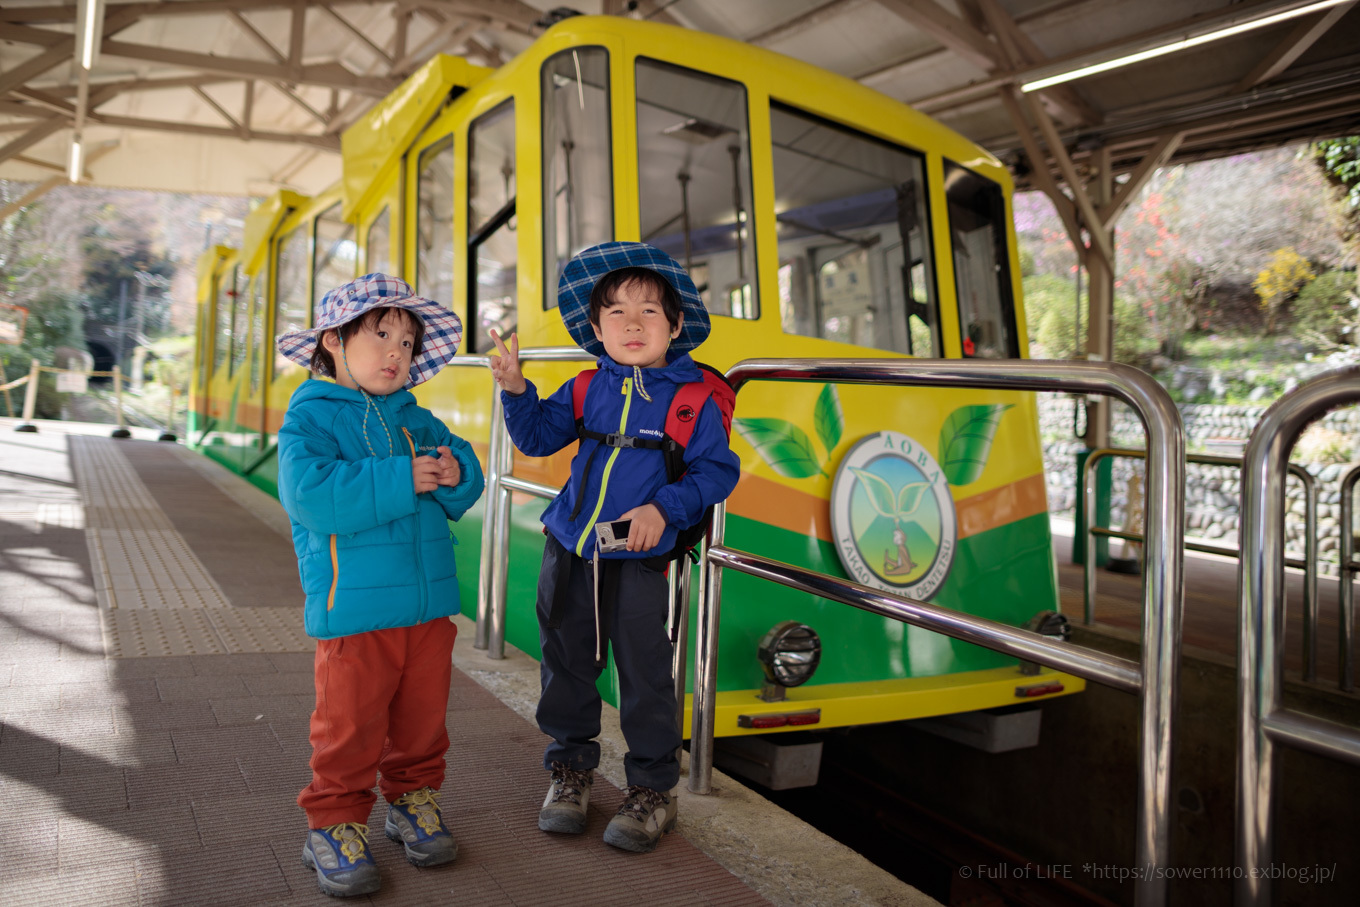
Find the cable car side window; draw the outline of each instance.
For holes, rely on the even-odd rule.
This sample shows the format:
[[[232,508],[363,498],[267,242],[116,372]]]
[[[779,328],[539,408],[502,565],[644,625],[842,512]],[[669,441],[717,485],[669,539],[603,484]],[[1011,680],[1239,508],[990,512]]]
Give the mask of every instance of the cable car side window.
[[[312,271],[312,305],[319,303],[326,293],[354,278],[358,252],[354,239],[356,226],[341,219],[341,204],[337,202],[321,214],[315,221],[314,233]]]
[[[276,338],[284,333],[309,327],[311,311],[308,296],[308,263],[310,256],[310,234],[302,224],[291,231],[279,242],[275,278],[275,316],[272,336]],[[275,349],[272,375],[276,377],[293,362]]]
[[[760,315],[753,230],[747,92],[743,84],[639,57],[636,66],[639,207],[641,240],[663,249],[689,269],[710,314],[755,320]]]
[[[502,337],[508,337],[517,328],[517,270],[515,132],[513,100],[507,100],[473,122],[468,131],[468,182],[469,280],[469,327],[465,332],[471,353],[483,353],[495,347],[487,332],[494,327]]]
[[[778,247],[781,326],[786,333],[832,340],[923,357],[942,356],[923,161],[920,154],[821,119],[781,103],[771,101],[771,127]]]
[[[572,256],[585,249],[614,237],[608,66],[608,54],[603,48],[584,47],[558,53],[546,61],[541,72],[542,112],[544,294],[544,310],[557,307],[557,280]]]
[[[366,237],[366,273],[387,272],[391,269],[390,242],[390,206],[385,206],[369,226]]]
[[[230,271],[218,277],[215,309],[216,327],[216,336],[214,347],[213,372],[219,371],[231,355],[236,324],[235,320],[238,295],[237,286],[239,266],[233,266]]]
[[[1006,239],[1004,199],[999,185],[950,161],[945,160],[945,185],[964,358],[996,359],[1019,358],[1018,337]]]
[[[249,279],[240,274],[238,268],[234,273],[233,286],[235,291],[232,302],[231,329],[231,358],[229,375],[235,376],[245,361],[247,349],[247,308],[249,300]]]
[[[266,297],[265,288],[265,273],[260,273],[251,280],[251,303],[249,321],[250,360],[249,365],[249,388],[252,396],[260,390],[263,369],[262,362],[265,356],[264,343]]]
[[[453,196],[454,158],[452,138],[447,137],[421,151],[418,164],[417,209],[415,228],[416,256],[416,291],[421,295],[434,300],[451,309],[453,300]]]

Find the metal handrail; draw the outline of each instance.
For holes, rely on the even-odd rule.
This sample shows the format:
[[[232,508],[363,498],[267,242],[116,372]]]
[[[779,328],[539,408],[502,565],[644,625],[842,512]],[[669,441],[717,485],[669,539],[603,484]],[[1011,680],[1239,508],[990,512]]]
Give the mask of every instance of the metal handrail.
[[[1318,540],[1317,493],[1315,479],[1300,464],[1290,463],[1287,470],[1303,484],[1305,497],[1305,553],[1302,559],[1285,556],[1284,565],[1305,571],[1303,624],[1304,681],[1316,680],[1318,607]],[[1092,526],[1096,493],[1093,477],[1093,464],[1104,458],[1121,457],[1145,460],[1146,452],[1132,449],[1102,448],[1091,452],[1084,463],[1081,481],[1085,498],[1084,523],[1078,530],[1085,532],[1084,551],[1084,623],[1090,625],[1093,621],[1097,574],[1093,535],[1143,543],[1144,534]],[[1216,455],[1189,453],[1185,458],[1187,463],[1241,467],[1243,459]],[[1239,558],[1241,549],[1186,540],[1184,544],[1185,549]]]
[[[1341,480],[1340,520],[1341,534],[1339,554],[1339,658],[1338,665],[1339,687],[1343,692],[1354,692],[1353,640],[1354,604],[1353,588],[1354,574],[1360,571],[1360,565],[1354,561],[1354,488],[1360,477],[1360,466],[1355,466]]]
[[[1263,415],[1249,439],[1242,470],[1241,559],[1239,581],[1238,727],[1236,847],[1237,851],[1236,904],[1268,905],[1272,895],[1271,882],[1252,870],[1271,863],[1273,847],[1273,759],[1275,742],[1287,743],[1315,753],[1360,764],[1360,729],[1282,708],[1284,620],[1283,527],[1285,473],[1289,453],[1306,427],[1321,413],[1360,401],[1360,368],[1354,367],[1325,374],[1304,384],[1279,399]]]
[[[1142,663],[1078,650],[1043,636],[724,547],[726,504],[716,505],[703,560],[696,651],[689,791],[700,794],[711,790],[722,569],[759,576],[917,626],[1034,661],[1056,664],[1091,680],[1142,694],[1142,711],[1137,853],[1139,865],[1168,866],[1170,851],[1171,724],[1178,686],[1179,646],[1183,591],[1184,432],[1179,412],[1164,389],[1143,371],[1118,363],[1061,361],[939,361],[840,359],[764,359],[739,362],[726,375],[738,393],[748,381],[763,380],[1036,391],[1073,391],[1111,395],[1131,405],[1141,416],[1149,440],[1148,533],[1159,544],[1149,545],[1145,568]],[[1162,877],[1138,880],[1135,900],[1140,904],[1164,903],[1167,883]]]
[[[492,402],[490,415],[483,526],[479,564],[479,575],[474,648],[486,649],[488,659],[504,658],[511,490],[518,490],[548,499],[554,498],[560,490],[519,479],[512,475],[512,447],[504,421],[500,390],[492,380],[491,384]],[[594,361],[598,359],[577,347],[543,347],[520,349],[517,355],[521,361]],[[489,369],[491,357],[486,355],[457,356],[449,362],[450,366]]]

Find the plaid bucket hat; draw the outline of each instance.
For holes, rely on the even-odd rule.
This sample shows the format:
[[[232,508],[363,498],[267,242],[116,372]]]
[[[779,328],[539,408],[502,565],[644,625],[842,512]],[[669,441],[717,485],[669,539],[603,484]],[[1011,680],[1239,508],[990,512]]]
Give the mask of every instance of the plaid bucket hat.
[[[629,267],[647,268],[662,276],[678,293],[684,318],[680,334],[671,344],[671,349],[689,353],[707,338],[711,329],[709,317],[695,284],[684,267],[664,251],[647,244],[635,242],[610,242],[591,247],[577,254],[564,270],[558,284],[558,307],[565,326],[575,342],[593,356],[605,355],[604,346],[595,335],[590,322],[590,295],[597,281],[610,272]]]
[[[430,379],[454,357],[461,338],[462,327],[459,317],[433,300],[418,296],[405,281],[382,273],[369,273],[329,291],[316,307],[314,327],[281,334],[276,341],[278,351],[292,361],[309,368],[320,334],[324,331],[337,328],[375,308],[392,307],[407,309],[422,319],[425,330],[420,354],[413,359],[405,389],[410,389]]]

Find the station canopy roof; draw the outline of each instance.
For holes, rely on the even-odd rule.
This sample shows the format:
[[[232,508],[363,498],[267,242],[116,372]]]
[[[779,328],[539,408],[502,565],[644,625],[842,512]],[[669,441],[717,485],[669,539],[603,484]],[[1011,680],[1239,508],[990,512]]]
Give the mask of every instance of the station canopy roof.
[[[6,0],[0,7],[0,178],[56,186],[65,181],[78,128],[85,182],[100,186],[232,195],[263,195],[283,187],[312,195],[340,178],[339,134],[435,53],[451,53],[494,68],[515,55],[546,27],[545,12],[564,3],[581,12],[643,17],[727,36],[813,63],[915,106],[1010,162],[1023,186],[1033,169],[1018,127],[1062,143],[1079,169],[1096,147],[1108,147],[1116,170],[1128,170],[1163,149],[1159,161],[1200,159],[1310,139],[1360,133],[1360,0],[887,0],[560,0],[162,0],[98,0],[89,42],[79,41],[85,0]],[[1188,42],[1192,45],[1027,92],[1037,80]]]

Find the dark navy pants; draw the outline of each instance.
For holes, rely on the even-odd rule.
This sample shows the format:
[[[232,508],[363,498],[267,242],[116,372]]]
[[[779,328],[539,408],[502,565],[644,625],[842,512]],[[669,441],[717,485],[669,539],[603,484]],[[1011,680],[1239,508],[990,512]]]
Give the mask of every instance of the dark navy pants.
[[[672,648],[666,632],[667,586],[665,574],[645,566],[638,560],[618,560],[620,572],[616,597],[611,612],[606,632],[620,680],[620,723],[629,749],[624,759],[627,783],[667,792],[678,784],[680,738],[672,676]],[[536,715],[540,729],[553,739],[544,753],[544,768],[558,761],[580,771],[597,768],[600,756],[599,736],[602,701],[595,683],[603,670],[595,665],[595,619],[591,565],[567,551],[551,534],[546,541],[537,594],[537,608],[543,654],[541,666],[541,696]],[[565,589],[556,589],[561,559],[570,558]],[[559,596],[560,627],[548,627],[553,601]]]

